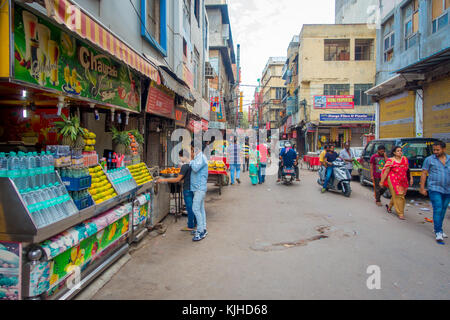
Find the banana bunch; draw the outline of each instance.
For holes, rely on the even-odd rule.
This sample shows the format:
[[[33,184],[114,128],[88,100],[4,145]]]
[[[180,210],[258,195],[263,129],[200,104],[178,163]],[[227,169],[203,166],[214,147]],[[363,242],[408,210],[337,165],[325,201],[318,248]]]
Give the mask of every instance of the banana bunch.
[[[209,162],[208,160],[208,169],[211,170],[219,170],[221,171],[226,169],[226,166],[224,162],[222,161],[214,161],[210,160]]]

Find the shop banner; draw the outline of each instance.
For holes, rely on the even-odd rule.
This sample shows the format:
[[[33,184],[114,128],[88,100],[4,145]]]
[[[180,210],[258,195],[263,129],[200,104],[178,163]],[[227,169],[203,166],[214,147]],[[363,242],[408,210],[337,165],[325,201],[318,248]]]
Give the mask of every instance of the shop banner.
[[[374,122],[375,120],[375,115],[373,114],[320,114],[320,121],[323,122],[345,122],[349,121],[354,122]]]
[[[50,295],[64,285],[65,281],[68,277],[76,268],[80,268],[81,272],[87,268],[93,261],[103,256],[104,253],[127,235],[129,231],[130,215],[132,208],[131,204],[127,204],[113,209],[99,216],[84,222],[48,240],[40,244],[49,260],[33,266],[30,276],[30,295],[35,296],[46,292]]]
[[[195,133],[202,131],[202,122],[197,120],[194,118],[190,118],[189,122],[188,127],[189,130]]]
[[[186,125],[187,116],[187,112],[181,109],[177,108],[175,108],[175,123],[178,127],[179,126],[185,127]]]
[[[214,121],[210,121],[208,125],[210,129],[216,129],[225,130],[226,128],[226,123],[222,122]]]
[[[174,97],[175,99],[174,93],[169,90],[165,90],[164,87],[157,85],[155,82],[151,81],[148,92],[146,110],[149,113],[155,114],[161,116],[171,119],[175,119],[175,111],[174,113],[175,106]]]
[[[14,79],[40,86],[44,88],[53,89],[68,94],[94,100],[101,104],[117,106],[137,112],[141,111],[140,100],[140,80],[136,72],[132,71],[128,66],[115,60],[72,36],[51,23],[35,15],[19,6],[15,6],[14,17]]]
[[[331,95],[329,96],[314,96],[314,108],[317,109],[354,109],[354,96],[352,95]]]
[[[13,242],[0,242],[0,300],[17,300],[21,299],[21,280],[22,268],[21,264],[22,258],[22,247],[21,243]]]

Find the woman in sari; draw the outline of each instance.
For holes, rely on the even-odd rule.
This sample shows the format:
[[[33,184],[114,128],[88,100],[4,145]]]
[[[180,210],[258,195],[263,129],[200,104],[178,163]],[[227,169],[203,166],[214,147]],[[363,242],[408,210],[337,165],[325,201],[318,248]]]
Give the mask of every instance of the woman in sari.
[[[413,182],[409,172],[409,161],[403,154],[402,147],[397,146],[392,150],[393,157],[387,160],[383,170],[380,182],[380,187],[388,187],[392,196],[390,204],[385,207],[390,214],[392,211],[392,207],[394,207],[399,219],[404,220],[405,197],[409,185],[408,180],[412,184]]]
[[[252,145],[250,150],[249,153],[249,174],[251,181],[252,185],[257,185],[258,183],[258,170],[260,163],[260,155],[258,149],[257,151],[254,145]]]

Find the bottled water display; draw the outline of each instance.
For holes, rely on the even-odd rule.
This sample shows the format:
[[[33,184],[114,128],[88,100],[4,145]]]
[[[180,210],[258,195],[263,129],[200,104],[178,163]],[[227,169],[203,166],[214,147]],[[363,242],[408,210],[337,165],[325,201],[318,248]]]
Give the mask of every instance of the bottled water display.
[[[27,152],[29,153],[20,152],[16,153],[11,151],[9,154],[0,153],[0,177],[6,177],[11,178],[18,189],[23,190],[30,188],[42,187],[42,186],[57,182],[54,165],[54,156],[49,152],[41,152],[38,156],[38,152]]]
[[[137,187],[137,185],[130,172],[127,168],[123,167],[122,168],[114,169],[108,171],[108,176],[110,180],[119,194],[122,194],[127,192]]]

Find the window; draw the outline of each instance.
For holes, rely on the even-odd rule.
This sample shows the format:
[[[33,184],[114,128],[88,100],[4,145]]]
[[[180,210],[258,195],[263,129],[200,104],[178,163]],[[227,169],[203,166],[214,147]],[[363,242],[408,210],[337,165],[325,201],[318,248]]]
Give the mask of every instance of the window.
[[[198,84],[200,83],[199,76],[199,62],[200,60],[198,51],[194,46],[194,53],[195,51],[193,64],[194,78],[194,88],[198,91],[200,85]]]
[[[448,23],[448,13],[450,6],[450,0],[432,0],[432,32],[434,33],[446,26]]]
[[[413,46],[417,43],[417,34],[419,22],[418,7],[418,0],[413,0],[403,9],[404,23],[404,32],[405,46],[405,50]]]
[[[355,106],[367,106],[371,104],[371,101],[368,95],[365,94],[365,90],[366,91],[373,87],[373,85],[371,84],[355,84],[354,87],[354,98]]]
[[[141,0],[141,14],[142,18],[141,27],[141,36],[155,48],[159,51],[165,56],[167,56],[167,38],[166,15],[166,0]]]
[[[195,0],[194,7],[194,14],[198,24],[198,27],[200,27],[200,0]]]
[[[374,50],[374,40],[372,39],[356,39],[355,42],[355,60],[373,60]]]
[[[350,93],[350,85],[348,84],[324,84],[324,95],[349,95]]]
[[[191,0],[184,0],[183,3],[183,28],[185,32],[188,39],[190,39],[191,25]]]
[[[187,43],[185,39],[183,37],[183,53],[184,57],[187,57]]]
[[[383,25],[384,43],[384,60],[385,62],[390,61],[393,57],[394,53],[395,35],[393,26],[394,20],[392,17],[390,20]]]
[[[348,39],[333,40],[325,39],[324,42],[324,57],[325,61],[346,61],[350,60],[350,40]]]
[[[286,93],[286,88],[276,88],[276,99],[278,100],[282,100],[284,96]]]

